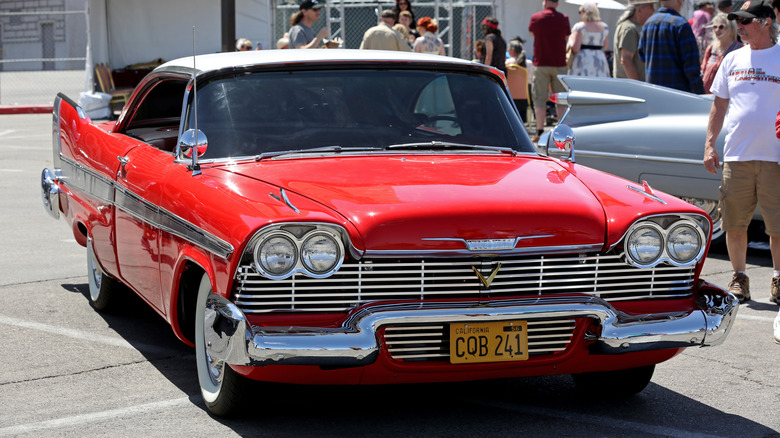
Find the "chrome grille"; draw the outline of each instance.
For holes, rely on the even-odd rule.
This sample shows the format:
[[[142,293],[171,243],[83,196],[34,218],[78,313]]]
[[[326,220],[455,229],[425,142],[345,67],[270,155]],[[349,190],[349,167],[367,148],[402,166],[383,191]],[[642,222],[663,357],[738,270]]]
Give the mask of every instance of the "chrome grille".
[[[233,292],[233,300],[244,312],[250,314],[280,311],[313,312],[343,312],[371,301],[390,300],[422,300],[454,298],[485,299],[498,297],[540,295],[566,293],[589,294],[610,301],[682,297],[690,296],[696,267],[680,268],[662,264],[652,269],[639,269],[626,264],[620,254],[596,255],[579,255],[516,256],[486,259],[474,258],[388,259],[346,261],[336,274],[326,279],[314,279],[299,274],[285,280],[270,280],[260,275],[248,264],[242,265],[237,272]],[[487,279],[500,263],[501,267],[489,288],[484,288],[472,267],[478,269]]]
[[[386,327],[384,334],[384,341],[392,358],[396,360],[413,361],[449,360],[449,332],[448,325],[437,325],[409,326]],[[575,327],[575,320],[571,319],[560,320],[528,321],[527,331],[528,337],[529,357],[551,354],[565,350],[571,341]]]

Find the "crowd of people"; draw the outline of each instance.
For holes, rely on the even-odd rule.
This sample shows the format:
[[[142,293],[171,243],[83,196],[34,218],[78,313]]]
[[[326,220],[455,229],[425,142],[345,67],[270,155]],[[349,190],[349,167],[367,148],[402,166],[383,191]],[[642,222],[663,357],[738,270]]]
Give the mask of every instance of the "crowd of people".
[[[581,21],[570,28],[568,17],[557,11],[558,0],[543,0],[543,10],[531,16],[529,31],[534,37],[534,103],[537,113],[537,141],[543,130],[544,104],[549,92],[558,92],[561,85],[554,77],[560,74],[629,78],[692,93],[714,95],[705,139],[703,166],[714,175],[722,165],[719,205],[729,258],[734,273],[727,289],[742,303],[751,300],[749,279],[746,270],[749,225],[756,207],[760,209],[770,244],[774,272],[770,285],[770,300],[780,306],[780,190],[780,78],[780,51],[777,18],[780,13],[780,0],[748,0],[732,5],[730,0],[718,2],[717,8],[713,0],[697,0],[693,17],[687,21],[680,13],[684,0],[628,0],[628,7],[618,21],[615,33],[612,72],[607,68],[605,52],[609,44],[609,29],[599,18],[598,9],[594,3],[584,3],[579,10]],[[716,148],[717,139],[723,129],[727,130],[722,158]],[[773,324],[774,340],[780,344],[780,311]]]
[[[714,174],[723,166],[720,194],[720,209],[730,262],[734,271],[728,288],[742,303],[751,299],[749,280],[746,273],[747,229],[756,206],[760,209],[770,242],[774,273],[770,286],[770,299],[780,306],[780,190],[780,102],[780,51],[777,18],[780,13],[780,0],[744,0],[735,5],[729,0],[696,0],[693,16],[689,21],[680,14],[684,0],[626,0],[627,7],[618,21],[612,38],[613,56],[611,65],[606,55],[610,42],[610,27],[601,20],[596,3],[583,3],[579,9],[580,20],[572,27],[567,16],[557,11],[559,0],[542,0],[542,10],[531,15],[528,31],[534,39],[533,48],[531,99],[536,121],[536,131],[532,141],[537,142],[544,131],[550,93],[565,91],[557,76],[563,74],[633,79],[692,93],[714,95],[704,148],[704,168]],[[365,31],[360,48],[418,52],[445,55],[445,45],[437,35],[438,25],[431,17],[415,17],[410,0],[396,0],[396,7],[381,12],[380,23]],[[482,38],[474,43],[475,60],[503,71],[527,66],[523,38],[516,37],[506,42],[494,17],[487,17],[481,21]],[[312,29],[324,5],[317,0],[303,0],[291,19],[289,32],[277,42],[277,48],[306,49],[322,47],[329,33],[326,26],[316,33]],[[714,145],[724,127],[727,131],[722,159]],[[780,315],[779,311],[773,326],[775,340],[780,344]],[[252,50],[251,41],[239,39],[236,50]],[[555,110],[559,120],[565,108],[558,105]]]

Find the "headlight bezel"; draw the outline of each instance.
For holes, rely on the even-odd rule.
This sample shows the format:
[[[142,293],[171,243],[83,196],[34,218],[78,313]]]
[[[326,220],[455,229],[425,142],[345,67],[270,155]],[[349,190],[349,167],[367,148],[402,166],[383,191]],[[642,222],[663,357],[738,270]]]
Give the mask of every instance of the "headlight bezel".
[[[709,242],[710,222],[705,216],[691,214],[667,214],[642,218],[631,225],[620,240],[623,247],[624,258],[627,263],[638,268],[652,268],[664,263],[677,267],[687,267],[696,265],[702,260]],[[661,236],[660,253],[655,259],[649,262],[644,262],[635,258],[629,249],[629,240],[637,231],[648,227],[659,231]],[[679,258],[674,254],[674,250],[670,250],[670,236],[679,228],[688,228],[694,232],[698,246],[694,251],[690,251],[693,255],[687,259]]]
[[[250,240],[245,250],[246,257],[250,257],[252,268],[265,277],[272,280],[285,280],[299,273],[317,279],[330,277],[341,267],[346,256],[345,243],[348,238],[345,230],[338,226],[329,224],[309,223],[289,223],[287,224],[278,224],[267,227],[257,232]],[[295,259],[290,268],[282,273],[276,273],[264,267],[260,255],[264,245],[275,238],[282,238],[291,242],[294,248]],[[304,243],[317,236],[327,236],[335,245],[337,253],[331,266],[319,271],[310,268],[303,260],[303,253]]]
[[[300,247],[300,253],[301,263],[307,270],[310,275],[322,275],[329,276],[335,266],[339,264],[338,261],[343,260],[344,256],[343,244],[334,236],[332,234],[325,231],[318,230],[313,232],[308,233],[302,241]],[[332,241],[335,245],[335,257],[330,266],[325,269],[314,269],[307,260],[305,255],[307,248],[307,243],[319,237],[324,237]]]
[[[638,223],[627,232],[625,240],[624,247],[627,257],[631,259],[636,265],[647,266],[655,265],[664,254],[665,244],[665,240],[664,229],[659,225],[654,222],[647,221]],[[630,241],[635,235],[644,230],[649,230],[657,233],[659,242],[658,244],[657,253],[650,261],[641,261],[632,251]]]

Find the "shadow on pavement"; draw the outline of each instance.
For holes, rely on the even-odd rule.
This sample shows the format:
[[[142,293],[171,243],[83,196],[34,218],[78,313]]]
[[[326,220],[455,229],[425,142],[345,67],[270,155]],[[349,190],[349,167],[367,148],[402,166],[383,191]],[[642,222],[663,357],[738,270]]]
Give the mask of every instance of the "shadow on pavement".
[[[185,393],[200,395],[195,367],[195,361],[194,350],[179,340],[175,335],[169,324],[144,301],[130,290],[123,290],[115,296],[119,300],[113,311],[106,313],[97,312],[106,322],[110,328],[116,332],[136,349],[172,383]],[[85,301],[89,302],[89,291],[87,283],[81,284],[62,284],[63,288],[70,292],[78,293],[84,296]]]
[[[211,418],[243,436],[269,435],[278,436],[447,436],[697,436],[777,436],[775,431],[753,421],[721,411],[652,382],[643,392],[633,398],[612,400],[603,398],[610,388],[604,388],[604,394],[584,394],[577,391],[569,375],[457,383],[350,387],[346,386],[305,386],[258,383],[253,385],[254,401],[243,416],[233,419]],[[198,386],[193,351],[175,337],[169,325],[135,294],[129,294],[118,312],[102,315],[111,328],[140,351],[161,374],[188,395],[193,404],[206,411]],[[66,290],[82,294],[87,301],[87,284],[63,284]]]

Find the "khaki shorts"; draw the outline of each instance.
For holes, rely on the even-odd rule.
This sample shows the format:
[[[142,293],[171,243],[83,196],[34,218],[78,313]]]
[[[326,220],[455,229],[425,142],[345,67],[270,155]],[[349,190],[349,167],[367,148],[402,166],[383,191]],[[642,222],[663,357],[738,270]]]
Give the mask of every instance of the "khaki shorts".
[[[567,67],[557,67],[533,66],[533,86],[532,90],[533,98],[533,103],[535,108],[545,108],[550,92],[550,87],[553,93],[563,92],[566,91],[561,81],[557,79],[557,75],[567,73]]]
[[[749,224],[752,219],[757,203],[763,217],[767,234],[771,236],[780,236],[780,166],[777,162],[759,161],[748,161],[744,162],[725,162],[723,166],[722,183],[720,187],[720,207],[723,221],[721,226],[725,230],[747,230]]]

